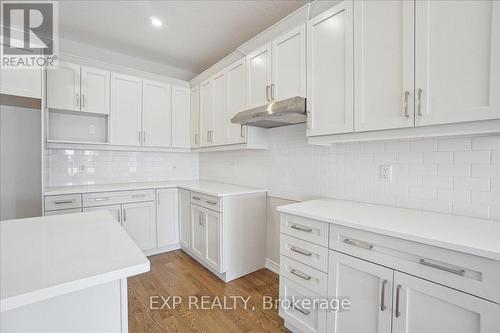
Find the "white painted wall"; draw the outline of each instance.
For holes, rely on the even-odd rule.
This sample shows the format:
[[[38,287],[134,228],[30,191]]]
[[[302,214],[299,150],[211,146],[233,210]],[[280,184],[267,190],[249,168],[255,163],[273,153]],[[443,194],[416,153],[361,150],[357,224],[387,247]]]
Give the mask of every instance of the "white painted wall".
[[[85,150],[68,150],[50,149],[45,151],[46,156],[47,180],[48,186],[82,185],[91,184],[121,183],[128,182],[159,181],[182,180],[198,179],[198,153],[169,153]],[[79,169],[83,164],[85,172]]]

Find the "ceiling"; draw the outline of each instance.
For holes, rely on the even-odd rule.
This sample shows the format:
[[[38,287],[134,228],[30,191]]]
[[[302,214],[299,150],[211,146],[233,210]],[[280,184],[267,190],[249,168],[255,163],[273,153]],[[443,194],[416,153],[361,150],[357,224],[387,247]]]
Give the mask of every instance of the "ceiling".
[[[233,51],[248,40],[305,4],[307,0],[259,0],[255,1],[229,0],[223,1],[190,0],[186,1],[60,1],[59,6],[60,37],[112,51],[121,53],[189,71],[198,74],[202,72]],[[164,22],[162,28],[154,28],[149,21],[149,16],[156,16]]]

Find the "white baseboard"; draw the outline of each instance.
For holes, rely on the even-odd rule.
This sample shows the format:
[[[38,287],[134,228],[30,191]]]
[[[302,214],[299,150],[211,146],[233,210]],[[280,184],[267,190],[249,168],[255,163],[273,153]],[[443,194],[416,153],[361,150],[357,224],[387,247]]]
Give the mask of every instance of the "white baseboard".
[[[277,262],[271,260],[271,259],[266,258],[265,261],[265,268],[266,268],[273,272],[277,274],[279,274],[280,267],[279,263],[275,263]]]

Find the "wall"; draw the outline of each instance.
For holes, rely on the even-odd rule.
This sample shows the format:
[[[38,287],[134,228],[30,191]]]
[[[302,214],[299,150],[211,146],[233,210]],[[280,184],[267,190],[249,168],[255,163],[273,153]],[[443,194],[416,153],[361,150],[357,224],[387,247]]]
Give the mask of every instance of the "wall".
[[[170,153],[148,152],[109,151],[91,150],[68,150],[50,149],[45,151],[46,157],[46,185],[51,186],[78,185],[112,183],[179,180],[198,179],[198,154],[192,153]]]

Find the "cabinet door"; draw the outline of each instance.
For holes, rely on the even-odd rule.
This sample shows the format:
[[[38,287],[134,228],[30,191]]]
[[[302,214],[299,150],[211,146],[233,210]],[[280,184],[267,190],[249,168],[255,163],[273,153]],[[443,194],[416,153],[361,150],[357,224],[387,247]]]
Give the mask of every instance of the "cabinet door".
[[[208,80],[200,83],[200,147],[211,146],[210,136],[213,126],[213,103],[212,105],[213,98],[213,87],[212,80]]]
[[[307,87],[308,128],[307,132],[308,136],[353,132],[353,46],[352,1],[344,1],[310,20],[308,24],[307,50],[308,54]]]
[[[122,220],[121,215],[121,205],[109,205],[109,206],[89,207],[83,208],[84,213],[85,212],[94,211],[100,211],[102,210],[109,211],[116,221],[121,224]]]
[[[226,143],[226,108],[227,104],[226,77],[226,70],[220,72],[213,77],[213,127],[212,131],[210,135],[210,140],[213,145],[222,145]]]
[[[127,145],[136,146],[141,145],[142,141],[141,120],[142,88],[142,83],[140,78],[113,73],[111,74],[111,119],[110,123],[111,133],[111,144],[118,145]]]
[[[223,272],[222,257],[222,229],[221,224],[220,213],[206,209],[205,211],[206,221],[206,250],[205,259],[208,265],[214,269],[221,273]]]
[[[178,193],[176,188],[170,188],[168,189],[159,189],[156,194],[157,198],[156,216],[157,236],[158,247],[160,247],[177,244],[179,243],[179,216]]]
[[[416,1],[416,53],[415,76],[417,125],[429,125],[500,118],[500,47],[500,2],[491,0],[487,1]]]
[[[200,144],[200,91],[199,84],[191,89],[191,147],[198,148]]]
[[[227,142],[225,143],[232,144],[243,143],[245,140],[245,130],[240,124],[231,124],[231,118],[239,112],[244,110],[246,106],[246,70],[245,59],[242,59],[230,65],[227,69],[227,101],[226,118],[225,122],[227,131]]]
[[[485,333],[500,332],[500,305],[490,302],[468,294],[396,271],[394,274],[393,333],[441,332],[446,333]]]
[[[202,208],[195,205],[191,205],[191,249],[194,254],[203,260],[205,257],[206,236],[205,225],[206,223],[205,218],[205,214]]]
[[[171,102],[171,89],[169,84],[144,80],[142,88],[142,132],[142,143],[144,146],[163,147],[170,147],[172,143],[171,131],[172,125]]]
[[[172,146],[179,148],[190,148],[191,144],[190,137],[191,133],[190,112],[190,90],[189,88],[173,86],[172,89]]]
[[[51,68],[47,70],[47,107],[49,108],[74,111],[80,111],[80,66],[78,65],[59,61],[58,68]]]
[[[0,93],[5,94],[40,99],[42,94],[42,69],[12,69],[0,68]]]
[[[391,312],[393,277],[393,270],[359,259],[330,250],[329,259],[328,292],[330,297],[349,297],[351,301],[351,311],[328,312],[328,324],[329,332],[341,333],[348,332],[375,332],[386,333],[391,332]]]
[[[110,72],[108,71],[82,66],[81,69],[81,110],[83,111],[102,114],[109,114],[110,106],[110,102],[109,98],[110,92]]]
[[[191,244],[191,219],[190,200],[191,196],[189,191],[182,189],[178,189],[179,203],[179,213],[180,235],[180,242],[182,247],[186,248],[190,248]]]
[[[261,106],[270,102],[270,89],[272,72],[271,74],[271,44],[266,44],[266,45],[247,55],[246,59],[247,65],[247,107],[250,108]]]
[[[124,228],[132,239],[137,245],[143,251],[155,248],[157,243],[156,238],[155,204],[152,200],[151,202],[136,203],[126,204],[122,205],[122,223]]]
[[[292,97],[299,96],[306,97],[306,35],[305,24],[304,24],[288,32],[276,39],[272,43],[272,77],[271,98],[277,101]]]
[[[355,131],[360,131],[410,127],[414,127],[414,2],[402,0],[395,1],[391,0],[360,0],[354,2],[354,37],[355,109]]]

